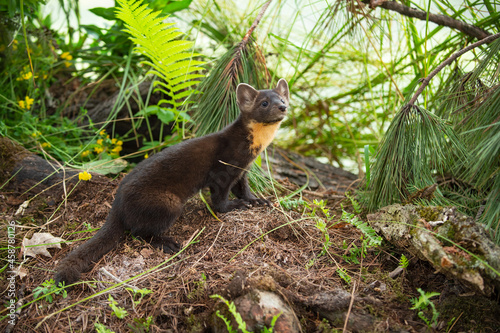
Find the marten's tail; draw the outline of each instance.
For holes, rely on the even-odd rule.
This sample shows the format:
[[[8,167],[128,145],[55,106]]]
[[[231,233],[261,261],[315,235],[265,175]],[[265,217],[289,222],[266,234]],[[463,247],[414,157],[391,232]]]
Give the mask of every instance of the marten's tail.
[[[55,277],[56,287],[59,283],[64,282],[66,286],[79,280],[81,273],[88,271],[91,265],[99,260],[103,256],[117,245],[124,237],[124,229],[123,225],[114,212],[110,211],[107,220],[101,229],[89,240],[75,249],[59,263]]]

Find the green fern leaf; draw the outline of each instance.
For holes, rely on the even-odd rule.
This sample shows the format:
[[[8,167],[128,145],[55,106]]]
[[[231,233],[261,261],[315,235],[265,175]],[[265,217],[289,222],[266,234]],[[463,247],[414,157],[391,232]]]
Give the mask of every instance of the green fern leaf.
[[[119,5],[115,15],[125,23],[124,31],[130,34],[130,39],[136,44],[135,51],[150,59],[142,63],[152,68],[146,73],[155,75],[161,80],[154,83],[155,91],[159,91],[169,96],[171,100],[163,100],[159,102],[169,104],[174,113],[179,114],[178,107],[183,104],[182,100],[197,90],[187,90],[198,83],[198,78],[204,77],[204,74],[196,73],[204,69],[200,66],[206,62],[191,59],[201,54],[191,52],[193,43],[189,41],[175,40],[184,34],[177,29],[174,23],[164,23],[165,17],[160,16],[160,12],[155,12],[140,0],[117,0]]]

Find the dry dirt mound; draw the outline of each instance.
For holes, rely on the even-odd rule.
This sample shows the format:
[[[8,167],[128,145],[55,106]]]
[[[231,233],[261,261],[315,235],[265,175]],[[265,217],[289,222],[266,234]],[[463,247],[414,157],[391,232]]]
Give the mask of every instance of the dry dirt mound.
[[[293,310],[304,332],[333,332],[337,329],[360,332],[387,331],[409,332],[422,331],[427,327],[411,307],[409,298],[417,296],[416,288],[442,293],[435,301],[439,309],[438,331],[446,331],[448,323],[454,326],[453,331],[494,332],[499,326],[500,311],[497,303],[465,293],[466,289],[434,272],[430,266],[407,253],[411,263],[403,273],[394,277],[388,276],[397,266],[402,253],[388,244],[363,251],[362,233],[350,224],[339,221],[341,196],[330,192],[309,192],[310,200],[303,198],[312,207],[312,198],[329,199],[328,209],[337,216],[327,223],[327,233],[331,243],[324,254],[325,235],[316,225],[318,221],[298,200],[295,210],[284,210],[277,205],[273,208],[259,207],[212,216],[198,196],[192,199],[170,233],[187,247],[178,255],[170,256],[131,236],[97,263],[92,271],[82,277],[88,282],[75,286],[65,298],[55,294],[52,302],[45,298],[34,301],[33,292],[46,280],[51,279],[58,261],[103,224],[112,203],[118,180],[111,181],[103,177],[96,177],[87,182],[68,182],[65,189],[40,191],[37,187],[26,193],[22,187],[4,188],[0,194],[0,219],[3,227],[0,247],[6,249],[8,244],[7,225],[14,220],[16,224],[14,239],[16,246],[37,232],[47,232],[72,243],[59,249],[49,248],[52,258],[40,255],[23,259],[20,248],[16,250],[15,268],[21,271],[15,282],[15,298],[18,315],[15,326],[9,325],[8,307],[1,309],[0,329],[15,332],[47,332],[94,331],[96,322],[116,332],[132,331],[143,332],[148,325],[151,332],[205,332],[223,323],[213,312],[221,307],[221,301],[210,296],[217,294],[232,300],[252,288],[272,292],[282,298]],[[8,306],[11,299],[8,278],[13,275],[8,268],[1,273],[2,303]],[[31,199],[23,213],[15,215],[21,205]],[[117,307],[123,308],[127,315],[119,319]],[[339,276],[350,276],[350,284]],[[344,208],[349,207],[349,200],[343,200]],[[325,220],[321,212],[316,216]],[[117,281],[126,282],[117,287]]]

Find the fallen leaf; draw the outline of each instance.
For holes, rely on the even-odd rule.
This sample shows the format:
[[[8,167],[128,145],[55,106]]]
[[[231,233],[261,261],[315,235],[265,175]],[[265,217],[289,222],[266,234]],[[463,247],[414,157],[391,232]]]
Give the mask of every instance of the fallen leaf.
[[[31,239],[24,238],[22,244],[22,250],[25,256],[36,257],[37,254],[43,255],[51,258],[51,254],[48,251],[49,248],[61,248],[60,242],[65,241],[61,238],[55,237],[49,233],[34,233]]]
[[[444,256],[441,259],[441,267],[446,268],[452,268],[454,266],[452,261],[448,258]]]
[[[27,276],[28,272],[24,267],[20,266],[19,268],[15,270],[15,274],[21,279],[22,279]]]

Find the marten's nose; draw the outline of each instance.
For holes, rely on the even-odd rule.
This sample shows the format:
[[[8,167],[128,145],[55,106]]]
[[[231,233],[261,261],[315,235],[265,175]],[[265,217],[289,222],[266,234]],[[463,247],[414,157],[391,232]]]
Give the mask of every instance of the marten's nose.
[[[283,112],[285,112],[287,108],[286,105],[283,104],[279,106],[279,110]]]

